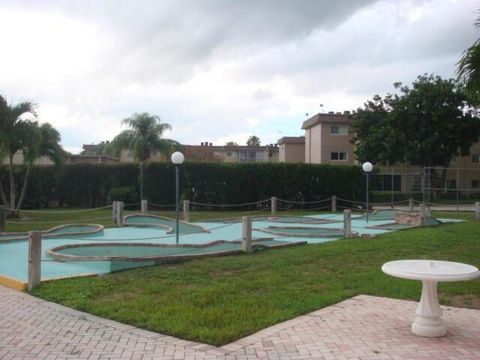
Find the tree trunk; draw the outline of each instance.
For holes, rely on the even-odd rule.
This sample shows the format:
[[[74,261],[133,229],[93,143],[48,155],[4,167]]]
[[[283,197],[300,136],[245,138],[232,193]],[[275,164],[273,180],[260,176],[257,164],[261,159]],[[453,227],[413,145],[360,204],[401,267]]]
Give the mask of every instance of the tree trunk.
[[[3,187],[3,185],[0,180],[0,201],[7,207],[8,207],[8,203]]]
[[[16,208],[16,210],[20,210],[24,200],[27,188],[29,173],[30,173],[31,165],[28,165],[25,174],[25,176],[23,185],[19,200],[18,201]]]
[[[9,168],[10,188],[10,209],[15,209],[15,182],[13,170],[13,156],[11,155],[9,155]]]
[[[140,201],[144,199],[143,196],[143,182],[144,176],[143,171],[144,173],[143,165],[143,161],[140,161]]]

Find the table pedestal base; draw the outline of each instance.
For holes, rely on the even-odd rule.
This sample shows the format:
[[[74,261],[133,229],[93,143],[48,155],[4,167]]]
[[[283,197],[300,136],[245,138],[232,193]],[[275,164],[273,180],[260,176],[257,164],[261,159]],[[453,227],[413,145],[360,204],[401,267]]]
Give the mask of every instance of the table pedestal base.
[[[430,337],[438,337],[446,335],[447,331],[447,328],[443,320],[441,319],[442,313],[439,303],[437,293],[437,282],[431,281],[423,281],[423,283],[421,299],[416,311],[416,317],[411,328],[412,333],[419,336]]]

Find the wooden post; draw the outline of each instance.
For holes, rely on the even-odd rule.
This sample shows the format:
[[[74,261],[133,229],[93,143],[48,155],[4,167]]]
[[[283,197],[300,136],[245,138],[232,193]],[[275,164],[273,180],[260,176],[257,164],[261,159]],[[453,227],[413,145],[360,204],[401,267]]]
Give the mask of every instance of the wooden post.
[[[411,196],[409,199],[409,211],[412,212],[414,211],[414,200]]]
[[[30,231],[29,234],[29,240],[28,263],[28,290],[31,290],[39,285],[41,281],[41,249],[42,233],[38,231]]]
[[[5,206],[0,206],[0,231],[4,231],[6,226],[6,210]]]
[[[347,209],[345,210],[344,211],[344,237],[348,238],[349,237],[351,236],[351,210]]]
[[[333,195],[331,199],[332,203],[331,208],[332,206],[332,212],[337,212],[337,196]]]
[[[146,214],[148,210],[148,201],[146,200],[141,200],[141,212],[142,214]]]
[[[475,202],[475,219],[476,221],[480,221],[480,202]]]
[[[423,203],[421,203],[420,206],[420,210],[421,226],[425,226],[426,224],[426,205]]]
[[[190,212],[190,201],[188,200],[184,200],[183,203],[183,220],[189,222],[190,220],[189,214]]]
[[[459,184],[460,178],[459,174],[459,170],[457,167],[456,172],[456,203],[457,213],[459,210]]]
[[[118,211],[117,201],[113,201],[112,204],[112,219],[114,224],[117,224],[117,209]]]
[[[124,221],[123,216],[124,204],[122,201],[118,201],[117,204],[117,226],[119,227],[123,227]]]
[[[242,231],[242,250],[246,253],[250,253],[252,250],[252,222],[251,217],[242,217],[243,224]]]
[[[277,198],[275,197],[271,197],[271,214],[272,216],[276,216],[277,212]]]

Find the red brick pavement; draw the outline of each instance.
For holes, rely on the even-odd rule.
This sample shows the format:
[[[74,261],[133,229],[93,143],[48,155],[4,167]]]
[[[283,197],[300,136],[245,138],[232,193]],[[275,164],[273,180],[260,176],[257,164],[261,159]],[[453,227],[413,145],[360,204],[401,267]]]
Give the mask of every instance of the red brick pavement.
[[[414,302],[374,297],[363,295],[268,328],[230,344],[217,348],[209,345],[187,341],[147,331],[87,314],[56,304],[44,301],[26,294],[0,286],[0,359],[84,359],[88,360],[113,359],[227,359],[231,360],[250,359],[396,359],[480,359],[480,310],[445,307],[444,317],[450,329],[446,337],[432,339],[417,337],[410,333],[410,325],[416,306]]]

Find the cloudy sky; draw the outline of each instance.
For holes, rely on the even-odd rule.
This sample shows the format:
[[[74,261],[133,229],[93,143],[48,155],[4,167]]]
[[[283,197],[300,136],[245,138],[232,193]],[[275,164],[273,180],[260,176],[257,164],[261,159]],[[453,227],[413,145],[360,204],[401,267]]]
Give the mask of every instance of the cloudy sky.
[[[63,146],[76,154],[84,144],[108,140],[121,130],[120,121],[133,113],[146,111],[158,115],[174,129],[165,135],[186,144],[198,144],[204,140],[220,145],[228,141],[245,142],[249,135],[258,135],[264,144],[272,143],[281,137],[302,135],[301,125],[307,116],[318,112],[354,110],[374,95],[393,91],[393,81],[411,82],[421,73],[435,73],[445,77],[454,77],[457,62],[463,51],[480,36],[473,23],[478,14],[479,4],[472,0],[341,0],[154,0],[150,1],[104,0],[55,0],[0,1],[0,93],[11,101],[32,100],[37,103],[41,122],[50,122],[61,132]]]

